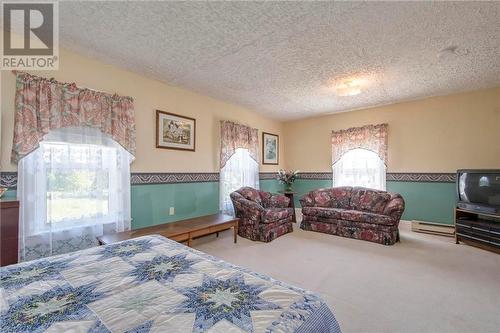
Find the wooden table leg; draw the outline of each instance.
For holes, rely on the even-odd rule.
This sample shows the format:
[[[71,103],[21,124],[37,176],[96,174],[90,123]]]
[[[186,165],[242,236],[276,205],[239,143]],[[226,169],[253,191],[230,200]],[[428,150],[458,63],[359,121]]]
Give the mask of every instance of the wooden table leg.
[[[290,192],[284,191],[282,192],[289,200],[288,208],[292,208],[293,212],[292,217],[292,222],[296,222],[295,206],[294,201],[294,193],[296,192]]]
[[[219,232],[216,232],[216,237],[219,237]]]
[[[290,200],[289,207],[293,209],[293,213],[292,222],[296,222],[297,221],[296,218],[295,207],[294,200],[294,196],[292,193],[289,198]]]
[[[192,243],[192,237],[190,232],[189,235],[187,243],[188,247],[191,247]]]
[[[238,225],[237,221],[234,225],[233,229],[234,237],[234,243],[237,243],[238,226]]]

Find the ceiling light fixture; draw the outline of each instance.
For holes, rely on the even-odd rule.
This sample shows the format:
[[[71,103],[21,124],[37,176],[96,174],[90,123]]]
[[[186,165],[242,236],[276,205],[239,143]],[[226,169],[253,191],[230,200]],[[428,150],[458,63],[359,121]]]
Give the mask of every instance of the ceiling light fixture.
[[[347,81],[337,86],[336,91],[338,96],[353,96],[357,95],[361,93],[361,86],[358,84],[352,81]]]
[[[441,60],[451,60],[455,58],[460,57],[467,56],[469,53],[469,49],[460,47],[455,45],[453,45],[443,49],[438,52],[438,58]]]

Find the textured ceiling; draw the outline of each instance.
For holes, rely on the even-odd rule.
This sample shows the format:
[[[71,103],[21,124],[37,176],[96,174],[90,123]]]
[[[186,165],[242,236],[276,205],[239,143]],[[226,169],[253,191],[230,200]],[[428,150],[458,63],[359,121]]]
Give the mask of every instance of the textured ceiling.
[[[379,105],[500,85],[500,2],[427,2],[423,3],[413,2],[204,2],[61,2],[60,7],[60,45],[71,50],[165,82],[248,107],[276,119],[288,120]],[[333,88],[339,83],[352,78],[359,79],[363,92],[358,96],[338,97]],[[439,51],[451,46],[458,46],[459,55],[450,54],[439,57]]]

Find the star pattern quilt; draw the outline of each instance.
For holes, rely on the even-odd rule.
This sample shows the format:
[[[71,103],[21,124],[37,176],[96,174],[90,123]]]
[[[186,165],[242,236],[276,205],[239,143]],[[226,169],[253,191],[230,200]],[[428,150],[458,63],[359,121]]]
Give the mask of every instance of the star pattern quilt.
[[[335,317],[321,298],[312,293],[233,265],[158,235],[152,235],[63,255],[8,266],[1,268],[0,308],[0,331],[4,333],[13,332],[127,332],[131,333],[162,332],[270,332],[327,332],[338,333],[340,329]]]

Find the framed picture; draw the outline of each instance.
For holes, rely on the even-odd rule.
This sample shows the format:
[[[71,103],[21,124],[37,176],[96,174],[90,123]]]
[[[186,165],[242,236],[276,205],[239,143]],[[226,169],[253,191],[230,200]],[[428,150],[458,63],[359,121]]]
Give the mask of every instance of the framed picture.
[[[182,150],[195,151],[196,127],[196,119],[158,110],[156,112],[156,147],[160,148]]]
[[[262,152],[263,156],[262,159],[264,164],[270,164],[275,165],[279,164],[279,136],[274,134],[263,132],[262,135],[262,143],[263,147]]]

